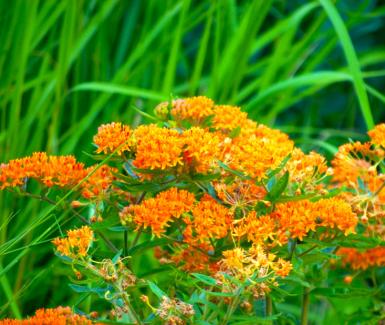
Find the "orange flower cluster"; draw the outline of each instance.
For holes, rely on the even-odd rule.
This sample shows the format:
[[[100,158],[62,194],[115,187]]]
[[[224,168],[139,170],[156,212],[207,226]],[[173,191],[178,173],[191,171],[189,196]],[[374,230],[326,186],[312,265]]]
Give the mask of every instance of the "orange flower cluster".
[[[212,197],[207,194],[206,193],[192,210],[192,218],[187,216],[183,219],[187,226],[183,234],[184,241],[191,244],[198,243],[203,243],[209,241],[209,239],[219,239],[225,237],[229,230],[233,220],[233,217],[231,211],[222,205],[215,201]]]
[[[59,307],[51,309],[38,309],[35,313],[35,315],[24,320],[6,319],[0,320],[0,325],[47,325],[51,324],[60,325],[91,325],[92,321],[83,316],[73,313],[70,307]]]
[[[83,198],[84,197],[88,199],[94,198],[99,196],[103,197],[108,190],[112,188],[112,183],[116,178],[113,173],[118,171],[114,168],[110,167],[106,165],[102,165],[93,173],[92,173],[97,166],[92,166],[86,169],[85,172],[86,175],[91,174],[81,185]]]
[[[371,178],[376,177],[377,173],[376,168],[373,167],[373,163],[380,152],[372,147],[372,144],[368,142],[364,143],[359,142],[349,143],[341,146],[332,162],[333,170],[333,181],[337,183],[345,185],[354,188],[358,188],[358,178],[365,182],[369,181]]]
[[[205,119],[213,114],[213,110],[214,102],[210,99],[206,97],[202,96],[193,97],[184,99],[179,99],[172,101],[172,105],[171,114],[175,120],[180,121],[185,120],[191,122],[189,123],[198,124],[202,123]],[[164,103],[163,105],[168,105],[168,103]]]
[[[309,183],[314,186],[313,181],[319,178],[319,176],[327,172],[328,169],[325,158],[317,153],[313,152],[306,154],[299,148],[295,148],[292,153],[291,157],[285,166],[284,170],[289,172],[290,180],[292,182],[301,183],[305,182]]]
[[[270,253],[266,253],[262,247],[257,245],[253,245],[248,250],[238,247],[223,252],[223,257],[219,263],[221,271],[224,271],[240,279],[249,279],[254,276],[261,277],[267,276],[270,269],[280,276],[284,277],[288,275],[292,268],[291,263],[280,258],[277,259],[275,254]]]
[[[98,153],[102,152],[106,154],[110,154],[116,150],[117,154],[120,155],[124,152],[130,151],[133,144],[132,136],[132,132],[129,126],[118,123],[113,122],[109,124],[105,124],[101,125],[98,129],[98,133],[94,136],[93,140],[95,144],[98,147],[96,151]]]
[[[249,283],[249,285],[245,287],[245,290],[250,291],[256,299],[264,296],[270,289],[270,285],[278,285],[276,282],[276,276],[285,277],[289,274],[292,269],[292,264],[288,261],[286,261],[281,258],[277,259],[276,255],[265,251],[262,246],[254,245],[247,250],[240,247],[236,247],[231,250],[223,251],[223,257],[219,262],[219,272],[217,272],[215,276],[221,285],[222,291],[227,292],[232,292],[236,289],[235,286],[234,281],[229,281],[227,277],[224,276],[224,272],[232,277],[237,279],[243,283]],[[268,276],[272,276],[263,281],[259,280]]]
[[[66,186],[74,186],[79,183],[80,180],[86,176],[83,164],[77,162],[73,156],[49,156],[43,152],[38,152],[24,158],[12,160],[7,164],[0,164],[0,189],[2,190],[8,187],[20,186],[24,184],[26,178],[32,178],[41,182],[46,186],[51,187],[55,185],[63,187]]]
[[[231,209],[234,210],[237,208],[244,208],[248,206],[253,206],[259,201],[263,200],[267,193],[265,188],[263,186],[257,185],[253,181],[247,180],[242,180],[236,179],[233,183],[227,184],[223,181],[214,183],[214,187],[220,200],[221,200],[227,204],[231,205]]]
[[[133,165],[138,168],[143,169],[151,169],[149,170],[159,169],[163,170],[169,168],[177,166],[178,164],[182,165],[182,157],[181,157],[183,146],[183,142],[178,132],[178,131],[170,129],[157,127],[156,125],[141,125],[134,131],[133,135],[135,139],[136,147],[136,156]]]
[[[232,169],[239,170],[252,177],[260,180],[264,178],[267,170],[276,168],[283,159],[290,154],[293,149],[293,143],[286,134],[269,128],[263,125],[259,125],[247,118],[247,114],[238,107],[226,105],[215,105],[211,99],[200,96],[196,97],[175,100],[170,103],[162,103],[157,106],[156,112],[164,117],[168,115],[168,105],[172,106],[170,114],[177,122],[180,128],[160,127],[154,124],[141,126],[131,132],[128,126],[124,126],[118,123],[113,123],[101,126],[93,141],[99,146],[97,152],[109,153],[122,145],[119,152],[130,151],[134,157],[133,164],[137,169],[166,170],[176,173],[185,171],[202,173],[219,172],[217,161],[222,161],[229,165]],[[183,121],[189,122],[192,128],[186,129]],[[239,127],[239,131],[233,134],[229,132]],[[167,125],[175,125],[175,121],[170,121]],[[314,164],[322,164],[314,159]]]
[[[51,242],[56,246],[56,250],[62,255],[64,255],[74,259],[76,258],[88,256],[87,255],[88,250],[93,240],[93,231],[87,226],[80,227],[82,228],[67,231],[67,238],[56,238]]]
[[[150,227],[154,235],[159,236],[166,231],[165,229],[173,218],[179,218],[182,214],[191,210],[195,200],[195,196],[191,193],[187,191],[175,188],[171,188],[158,194],[155,198],[150,198],[145,200],[140,204],[127,206],[121,211],[120,216],[122,224],[126,224],[129,222],[134,221],[139,227],[143,227],[145,228]]]
[[[249,130],[246,134],[235,137],[228,145],[224,155],[223,160],[232,169],[241,171],[245,174],[259,180],[266,178],[266,171],[277,168],[284,158],[288,156],[292,152],[294,145],[287,135],[279,131],[268,128],[262,125],[258,125],[253,131]]]
[[[112,173],[114,169],[105,165],[100,167],[96,172],[91,175],[84,181],[88,174],[92,173],[96,166],[85,168],[83,163],[78,163],[74,156],[49,156],[43,152],[38,152],[24,158],[12,160],[5,164],[0,164],[0,190],[10,187],[23,186],[27,179],[34,179],[48,187],[56,186],[61,187],[72,188],[81,183],[80,189],[84,197],[88,198],[92,198],[102,193],[111,187],[112,182],[115,178]]]
[[[216,167],[215,163],[220,153],[220,138],[215,133],[211,133],[204,129],[196,127],[194,127],[183,132],[184,152],[184,163],[189,169],[203,174],[207,173],[215,167]]]
[[[383,148],[385,148],[385,123],[381,123],[383,124],[376,125],[374,129],[369,131],[368,134],[370,137],[373,144],[380,146]]]
[[[258,244],[271,240],[273,245],[281,245],[286,243],[290,237],[302,239],[311,231],[315,231],[317,227],[337,228],[346,234],[354,233],[358,220],[350,205],[341,199],[334,198],[322,199],[316,202],[312,202],[308,200],[303,200],[277,204],[275,210],[269,215],[262,216],[258,217],[254,211],[250,212],[246,217],[238,221],[234,229],[234,236],[239,237],[246,236],[249,241]]]
[[[241,128],[245,127],[248,123],[252,122],[247,118],[247,113],[241,111],[239,107],[227,105],[218,105],[214,107],[213,115],[214,114],[212,121],[212,126],[217,129],[224,131],[230,131],[238,127]]]
[[[377,247],[363,251],[360,251],[354,248],[341,248],[337,251],[337,255],[341,256],[343,265],[350,265],[351,268],[355,270],[364,270],[371,267],[381,267],[385,266],[385,247],[379,246],[381,247]]]

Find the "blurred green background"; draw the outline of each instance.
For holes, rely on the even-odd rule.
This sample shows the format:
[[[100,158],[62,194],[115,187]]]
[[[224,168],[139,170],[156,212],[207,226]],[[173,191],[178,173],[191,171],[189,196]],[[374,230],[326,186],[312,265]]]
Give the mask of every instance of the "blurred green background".
[[[244,1],[226,0],[145,0],[63,0],[59,1],[33,0],[0,1],[0,162],[27,155],[35,151],[46,151],[52,154],[74,154],[82,161],[93,163],[83,152],[93,152],[92,137],[101,123],[119,121],[134,125],[148,121],[132,107],[151,113],[158,102],[174,97],[207,95],[218,103],[240,105],[255,120],[286,131],[306,151],[317,149],[329,157],[336,151],[337,146],[349,139],[363,139],[367,129],[385,119],[385,3],[373,0],[303,1],[267,0]],[[38,307],[70,304],[74,302],[67,284],[68,271],[54,256],[49,240],[57,234],[56,218],[60,211],[51,211],[44,203],[21,199],[9,193],[0,193],[0,316],[18,316],[30,313]]]

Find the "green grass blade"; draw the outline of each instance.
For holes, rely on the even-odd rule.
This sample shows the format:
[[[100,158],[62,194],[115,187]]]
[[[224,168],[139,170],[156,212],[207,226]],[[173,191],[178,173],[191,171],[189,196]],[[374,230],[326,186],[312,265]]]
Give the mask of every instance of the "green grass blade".
[[[333,4],[330,0],[319,0],[324,9],[333,25],[336,32],[340,40],[348,65],[351,75],[352,75],[354,87],[357,95],[360,106],[366,125],[368,129],[372,129],[374,127],[374,123],[368,97],[365,86],[357,55],[347,29],[342,19],[337,10]]]

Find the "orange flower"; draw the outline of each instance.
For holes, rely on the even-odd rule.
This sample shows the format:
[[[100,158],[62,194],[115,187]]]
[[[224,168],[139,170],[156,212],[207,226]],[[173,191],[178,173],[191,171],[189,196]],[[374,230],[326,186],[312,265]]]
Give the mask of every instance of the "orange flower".
[[[110,154],[116,150],[117,154],[120,155],[126,151],[130,151],[133,143],[132,138],[132,132],[129,126],[123,124],[118,122],[112,122],[112,123],[100,125],[98,129],[98,133],[94,136],[93,141],[98,147],[96,151],[98,153]]]
[[[336,254],[341,256],[343,266],[349,265],[354,270],[364,270],[370,267],[381,267],[385,266],[385,247],[377,247],[362,251],[360,251],[354,248],[343,248],[338,249]]]
[[[246,124],[248,123],[247,112],[242,112],[240,108],[235,106],[225,105],[215,105],[214,108],[214,116],[212,120],[212,124],[214,128],[219,129],[225,131],[232,130],[238,127],[242,128]]]
[[[258,201],[263,199],[266,195],[266,191],[263,186],[257,186],[254,181],[236,179],[233,183],[229,184],[222,182],[217,182],[213,184],[219,198],[224,202],[231,205],[231,208],[234,209],[238,207],[243,208],[250,205],[255,205]]]
[[[172,104],[171,115],[178,121],[186,120],[196,125],[202,123],[205,119],[213,114],[213,110],[214,102],[210,99],[206,97],[202,96],[193,97],[184,99],[173,100]]]
[[[156,125],[143,125],[134,130],[134,136],[136,144],[136,156],[133,165],[138,168],[145,169],[162,169],[162,170],[174,167],[182,163],[182,157],[183,141],[179,133],[175,130],[157,127]]]
[[[155,198],[151,198],[144,200],[140,205],[131,205],[124,208],[120,214],[122,224],[126,224],[132,220],[139,226],[145,227],[150,227],[154,235],[159,236],[164,233],[165,229],[172,220],[174,218],[179,218],[182,214],[191,210],[193,206],[195,199],[194,195],[188,191],[172,188],[158,194]]]
[[[312,182],[316,178],[325,173],[328,169],[325,158],[317,153],[311,152],[308,154],[303,153],[301,149],[295,148],[292,153],[291,157],[287,163],[284,170],[289,171],[290,181],[299,183],[304,182]]]
[[[384,148],[385,148],[385,123],[381,123],[383,124],[376,125],[375,128],[369,131],[368,134],[370,136],[371,140],[372,143],[380,146]]]
[[[103,197],[109,189],[111,189],[113,182],[116,178],[113,173],[118,171],[114,168],[110,167],[107,165],[103,165],[96,170],[86,181],[82,183],[82,196],[88,199],[98,197]],[[97,166],[92,166],[86,169],[87,174],[91,173]]]
[[[354,232],[358,221],[357,217],[353,212],[349,204],[340,199],[334,198],[324,199],[315,202],[304,200],[277,204],[276,209],[271,215],[279,221],[281,229],[289,232],[292,238],[299,238],[301,241],[305,235],[306,236],[309,231],[315,231],[316,227],[321,226],[332,228],[337,228],[345,233],[345,235]]]
[[[52,309],[38,309],[35,313],[35,315],[24,320],[4,319],[0,321],[0,324],[5,325],[42,325],[46,324],[65,325],[91,325],[92,321],[88,319],[84,316],[78,315],[73,313],[70,307],[57,307]]]
[[[259,180],[264,179],[268,170],[277,168],[283,159],[293,151],[293,142],[289,139],[287,135],[276,130],[270,129],[260,124],[253,132],[252,134],[245,135],[241,135],[229,141],[228,150],[224,152],[223,161],[233,169],[241,171],[250,176]]]
[[[219,239],[225,237],[229,231],[232,220],[232,215],[229,209],[218,203],[206,193],[192,211],[192,218],[187,217],[183,218],[187,226],[184,233],[184,240],[188,243],[202,243],[206,242],[210,239]]]
[[[0,188],[1,190],[5,188],[19,186],[23,185],[26,178],[33,178],[49,187],[55,186],[66,187],[72,187],[79,183],[87,174],[82,163],[78,163],[73,156],[47,156],[47,153],[39,152],[24,158],[12,160],[7,164],[0,164]]]
[[[288,275],[292,268],[291,263],[280,258],[276,261],[276,257],[274,254],[268,253],[259,245],[253,245],[248,250],[238,247],[223,252],[223,257],[219,263],[221,271],[229,274],[243,281],[248,279],[252,279],[255,275],[258,278],[267,276],[272,271],[277,275],[284,277]]]
[[[371,158],[376,159],[379,150],[372,149],[369,142],[364,143],[357,142],[353,143],[350,143],[340,146],[332,162],[333,170],[333,181],[352,187],[357,187],[359,178],[365,182],[372,177],[376,175],[376,170],[372,166]]]
[[[201,128],[197,127],[194,127],[190,129],[185,131],[182,136],[185,145],[184,152],[184,161],[187,166],[199,173],[206,173],[213,169],[216,165],[216,162],[219,156],[220,149],[219,148],[220,140],[215,133],[211,133]]]
[[[270,240],[272,241],[273,245],[281,245],[287,242],[287,236],[284,231],[279,228],[279,221],[269,215],[257,216],[255,211],[251,211],[247,216],[241,219],[235,223],[233,233],[234,236],[240,238],[245,236],[247,239],[255,244],[261,245]]]
[[[93,240],[93,231],[88,226],[84,226],[79,229],[71,230],[67,231],[67,238],[55,238],[52,242],[56,247],[57,251],[62,255],[64,255],[74,259],[87,256],[88,249]]]

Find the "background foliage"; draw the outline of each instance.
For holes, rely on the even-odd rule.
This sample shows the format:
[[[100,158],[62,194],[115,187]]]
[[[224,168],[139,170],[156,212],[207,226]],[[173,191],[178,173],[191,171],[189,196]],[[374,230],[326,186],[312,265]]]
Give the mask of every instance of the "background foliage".
[[[384,120],[384,103],[385,49],[383,44],[385,5],[373,0],[265,1],[237,1],[233,0],[199,1],[116,0],[10,1],[0,0],[0,162],[45,150],[51,154],[75,154],[80,160],[89,161],[83,150],[90,153],[95,149],[90,144],[99,124],[111,121],[121,121],[135,125],[147,119],[137,109],[151,113],[155,104],[174,96],[208,95],[217,102],[240,105],[256,120],[287,131],[306,151],[317,148],[330,156],[347,137],[357,139],[369,127]],[[73,303],[72,294],[66,283],[68,272],[54,256],[50,240],[58,233],[57,212],[43,203],[20,199],[9,193],[0,193],[0,314],[17,316],[30,313],[38,307]],[[309,319],[321,322],[315,310]],[[350,305],[363,303],[358,296]],[[335,297],[337,307],[344,301]],[[336,317],[332,309],[326,317]]]

